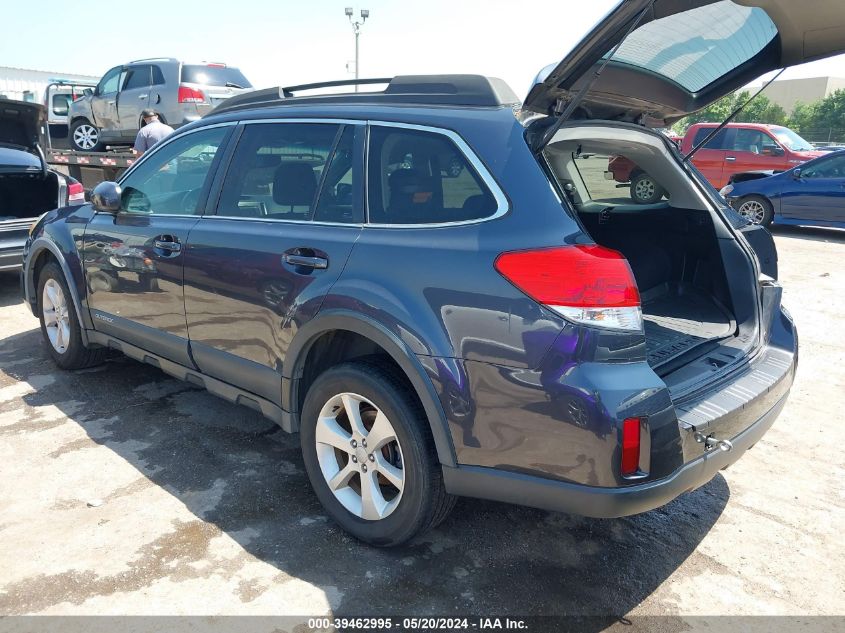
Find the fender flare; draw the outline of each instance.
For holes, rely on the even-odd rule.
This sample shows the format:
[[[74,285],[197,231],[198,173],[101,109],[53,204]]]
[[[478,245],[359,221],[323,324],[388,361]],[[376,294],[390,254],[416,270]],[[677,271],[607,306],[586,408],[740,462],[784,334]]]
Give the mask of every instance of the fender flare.
[[[23,280],[25,299],[37,318],[37,312],[36,281],[33,276],[33,266],[39,255],[45,250],[49,251],[57,260],[65,278],[77,316],[83,345],[87,347],[89,343],[86,326],[88,319],[83,319],[83,315],[81,303],[76,287],[72,282],[73,278],[66,260],[61,250],[53,241],[41,236],[34,240],[30,246],[23,264]]]
[[[322,312],[306,323],[297,333],[288,349],[283,369],[282,408],[290,412],[294,420],[294,427],[298,429],[297,393],[299,381],[303,374],[305,360],[313,344],[321,335],[334,330],[343,330],[353,332],[371,340],[385,350],[404,372],[421,401],[427,416],[440,463],[444,466],[455,467],[457,463],[445,412],[432,382],[419,359],[400,338],[378,321],[353,311],[332,309]]]

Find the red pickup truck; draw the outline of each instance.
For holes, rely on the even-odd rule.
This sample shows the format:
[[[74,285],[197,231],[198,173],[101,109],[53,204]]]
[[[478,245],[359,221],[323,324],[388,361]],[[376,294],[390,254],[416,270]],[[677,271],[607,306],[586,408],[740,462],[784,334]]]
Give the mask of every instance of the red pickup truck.
[[[826,153],[814,149],[810,144],[789,128],[773,125],[749,123],[730,123],[694,155],[692,162],[714,187],[721,189],[735,173],[760,170],[782,171]],[[608,178],[624,184],[630,183],[631,198],[637,203],[651,204],[660,200],[664,193],[658,179],[653,178],[624,156],[615,156],[610,158],[608,166]],[[687,154],[719,125],[711,122],[691,125],[680,143],[681,152]]]

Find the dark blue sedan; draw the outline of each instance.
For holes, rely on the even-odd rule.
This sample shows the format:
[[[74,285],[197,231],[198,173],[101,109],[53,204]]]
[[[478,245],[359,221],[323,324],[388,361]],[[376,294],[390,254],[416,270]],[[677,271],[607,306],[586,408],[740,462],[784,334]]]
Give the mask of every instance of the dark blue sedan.
[[[807,162],[786,171],[772,175],[760,173],[738,174],[733,182],[721,190],[732,207],[752,223],[768,225],[774,221],[780,224],[811,225],[826,227],[845,228],[845,151],[838,151]]]

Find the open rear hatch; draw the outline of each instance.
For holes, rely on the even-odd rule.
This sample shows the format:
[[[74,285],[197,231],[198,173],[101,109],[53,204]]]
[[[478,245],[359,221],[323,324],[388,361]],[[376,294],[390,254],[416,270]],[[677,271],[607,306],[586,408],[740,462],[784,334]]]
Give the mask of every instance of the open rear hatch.
[[[557,65],[542,72],[522,105],[526,109],[549,115],[560,114],[583,88],[575,118],[627,121],[657,127],[666,127],[681,118],[704,107],[770,71],[828,57],[845,51],[845,1],[835,0],[623,0]],[[594,75],[605,61],[609,61],[599,76]]]

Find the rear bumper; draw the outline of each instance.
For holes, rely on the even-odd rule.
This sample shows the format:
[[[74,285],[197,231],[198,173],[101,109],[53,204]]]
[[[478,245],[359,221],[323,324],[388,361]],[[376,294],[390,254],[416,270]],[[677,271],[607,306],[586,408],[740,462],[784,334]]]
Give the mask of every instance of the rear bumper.
[[[451,494],[486,499],[599,518],[612,518],[642,513],[662,506],[684,493],[695,489],[710,481],[719,471],[737,460],[766,433],[780,413],[787,399],[788,391],[771,409],[731,440],[733,448],[727,452],[715,449],[686,464],[667,477],[647,483],[622,487],[596,487],[558,481],[490,468],[471,466],[443,467],[446,488]]]

